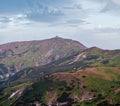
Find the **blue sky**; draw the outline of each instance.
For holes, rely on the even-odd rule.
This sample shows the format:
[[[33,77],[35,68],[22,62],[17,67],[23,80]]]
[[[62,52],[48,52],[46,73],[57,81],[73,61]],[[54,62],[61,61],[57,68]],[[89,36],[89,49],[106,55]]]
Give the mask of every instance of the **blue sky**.
[[[79,41],[88,47],[96,46],[105,49],[120,49],[120,0],[0,0],[0,44],[16,41],[34,40],[38,40],[45,39],[57,36],[77,40]]]

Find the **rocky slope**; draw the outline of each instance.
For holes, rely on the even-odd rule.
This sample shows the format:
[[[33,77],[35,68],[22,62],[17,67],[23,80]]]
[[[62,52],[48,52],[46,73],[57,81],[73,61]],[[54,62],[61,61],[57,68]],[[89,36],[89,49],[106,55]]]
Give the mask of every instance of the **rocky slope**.
[[[64,39],[56,36],[55,38],[47,39],[48,40],[35,41],[31,41],[17,42],[0,45],[0,79],[3,79],[15,74],[17,72],[28,67],[36,67],[47,64],[65,57],[67,57],[85,49],[87,48],[79,42],[68,39]]]

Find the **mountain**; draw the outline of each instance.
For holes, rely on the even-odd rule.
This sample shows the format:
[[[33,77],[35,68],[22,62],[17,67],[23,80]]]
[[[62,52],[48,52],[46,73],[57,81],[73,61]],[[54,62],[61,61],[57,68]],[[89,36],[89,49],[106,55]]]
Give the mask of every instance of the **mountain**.
[[[77,53],[72,55],[58,60],[50,63],[46,65],[42,66],[35,68],[37,67],[29,67],[17,73],[9,79],[9,83],[14,81],[17,82],[17,81],[24,82],[29,80],[33,80],[40,77],[47,75],[49,75],[53,73],[60,72],[64,72],[83,69],[89,68],[104,67],[120,67],[120,50],[105,50],[95,47],[91,47],[93,48],[88,48],[82,51],[78,52]]]
[[[7,100],[12,102],[12,106],[34,106],[32,105],[38,106],[36,105],[45,106],[92,106],[119,106],[120,104],[120,77],[119,68],[107,67],[97,67],[95,68],[91,68],[81,69],[76,71],[72,69],[67,72],[63,72],[55,73],[51,75],[44,77],[32,84],[27,86],[27,87],[19,98],[19,99],[14,102],[11,101],[16,97],[20,95],[18,94],[14,95],[16,96],[11,97],[12,93],[8,93],[11,95],[7,96],[11,98],[11,100]],[[21,89],[24,89],[26,85],[26,83],[24,83],[23,86],[16,89],[13,88],[15,88],[15,86],[10,88],[10,92],[11,91],[14,89],[14,91],[15,92]],[[22,86],[20,85],[15,85],[18,86]]]
[[[70,40],[57,37],[52,39],[41,41],[43,42],[48,41],[46,42],[51,41],[51,43],[55,43],[61,45],[61,49],[59,48],[60,51],[55,54],[54,57],[58,54],[60,55],[61,53],[65,56],[58,59],[53,59],[52,61],[43,63],[39,65],[34,65],[28,66],[15,73],[15,74],[11,76],[7,79],[3,81],[2,79],[0,82],[0,106],[120,106],[120,50],[104,50],[100,48],[96,47],[87,48],[78,42]],[[6,71],[6,67],[2,64],[1,65],[2,69]],[[68,47],[68,43],[62,43],[64,42],[72,42]],[[30,40],[30,44],[29,42],[26,44],[32,45]],[[45,50],[43,54],[43,55],[46,54]],[[32,57],[34,58],[34,54],[33,52]],[[27,58],[30,60],[33,58]],[[48,54],[49,49],[48,51],[46,50]],[[44,43],[45,47],[46,43]],[[65,53],[66,55],[63,54]]]
[[[66,57],[67,57],[85,49],[87,48],[79,42],[68,39],[64,39],[57,36],[54,38],[53,38],[45,40],[31,41],[17,42],[0,45],[0,79],[8,78],[10,76],[15,74],[15,73],[28,67],[36,67],[44,65],[60,59]]]

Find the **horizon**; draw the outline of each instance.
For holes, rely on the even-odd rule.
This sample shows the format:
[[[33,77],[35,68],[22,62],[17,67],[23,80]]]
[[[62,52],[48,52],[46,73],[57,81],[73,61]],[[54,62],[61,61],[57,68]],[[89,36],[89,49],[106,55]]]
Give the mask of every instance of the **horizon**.
[[[58,37],[59,38],[71,40],[76,41],[80,43],[86,47],[87,47],[87,49],[95,47],[100,49],[107,50],[120,50],[120,49],[108,49],[97,47],[96,45],[89,47],[83,44],[83,43],[73,39],[65,38],[58,36],[53,36],[55,37],[45,39],[41,39],[31,40],[24,40],[20,41],[22,40],[18,41],[14,41],[1,44],[0,45],[1,46],[6,44],[17,43],[26,42],[39,41],[48,40]]]
[[[1,12],[0,19],[0,45],[7,43],[14,42],[26,41],[37,40],[42,40],[52,38],[56,36],[60,36],[60,37],[74,40],[78,41],[87,47],[91,47],[95,46],[104,49],[114,50],[115,49],[120,49],[120,14],[119,16],[120,10],[120,1],[118,0],[100,0],[102,1],[96,0],[33,0],[12,0],[14,1],[6,0],[1,0],[0,3],[0,14]]]

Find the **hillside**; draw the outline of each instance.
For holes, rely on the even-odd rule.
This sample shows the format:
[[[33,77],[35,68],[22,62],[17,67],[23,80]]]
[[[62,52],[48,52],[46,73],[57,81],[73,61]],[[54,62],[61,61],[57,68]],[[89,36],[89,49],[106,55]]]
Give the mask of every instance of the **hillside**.
[[[0,79],[4,79],[8,78],[8,77],[13,75],[17,72],[19,72],[19,71],[29,67],[36,67],[47,64],[65,57],[67,57],[85,49],[87,48],[79,42],[68,39],[64,39],[59,37],[54,37],[56,38],[53,38],[45,40],[31,41],[17,42],[0,45]]]
[[[0,94],[1,92],[0,99],[0,105],[3,106],[38,106],[36,105],[45,106],[50,106],[48,105],[55,106],[105,106],[119,106],[120,100],[120,67],[106,67],[102,66],[104,67],[99,67],[80,69],[76,70],[72,69],[66,70],[70,72],[59,72],[47,75],[42,76],[41,78],[40,73],[36,80],[32,81],[33,80],[27,80],[29,81],[24,80],[24,82],[20,82],[20,80],[16,83],[3,89],[1,89]],[[35,78],[36,76],[32,76],[31,78]],[[58,68],[56,69],[60,71],[58,66]]]
[[[110,68],[103,67],[99,67],[97,68],[88,68],[80,70],[73,72],[64,72],[56,73],[39,81],[36,82],[26,89],[21,96],[14,104],[13,106],[30,106],[39,104],[41,106],[46,106],[50,105],[55,106],[98,106],[119,106],[120,100],[120,77],[119,68],[115,68],[109,67]]]
[[[120,50],[104,50],[94,47],[90,48],[89,48],[71,56],[58,60],[44,66],[36,67],[29,67],[17,73],[13,76],[9,78],[9,83],[11,82],[18,81],[16,80],[20,81],[19,80],[24,82],[24,81],[28,80],[32,80],[36,79],[45,75],[47,75],[57,72],[64,72],[74,70],[84,69],[88,68],[103,67],[120,67]]]
[[[52,40],[52,43],[56,41],[58,45],[60,43],[62,49],[59,48],[60,51],[55,54],[56,55],[59,53],[67,53],[67,54],[57,60],[55,59],[52,61],[39,65],[27,66],[5,80],[1,80],[0,85],[0,106],[119,106],[120,104],[120,50],[104,50],[96,47],[88,48],[84,47],[86,46],[80,47],[81,44],[75,41],[59,38],[55,38],[49,39]],[[66,41],[73,42],[74,46],[70,44],[70,48],[69,49],[64,45],[62,41]],[[2,64],[1,66],[4,71],[6,67],[5,68]],[[33,56],[32,57],[34,58],[34,54],[32,54]],[[70,52],[71,50],[75,52]],[[68,51],[66,52],[63,51]]]

